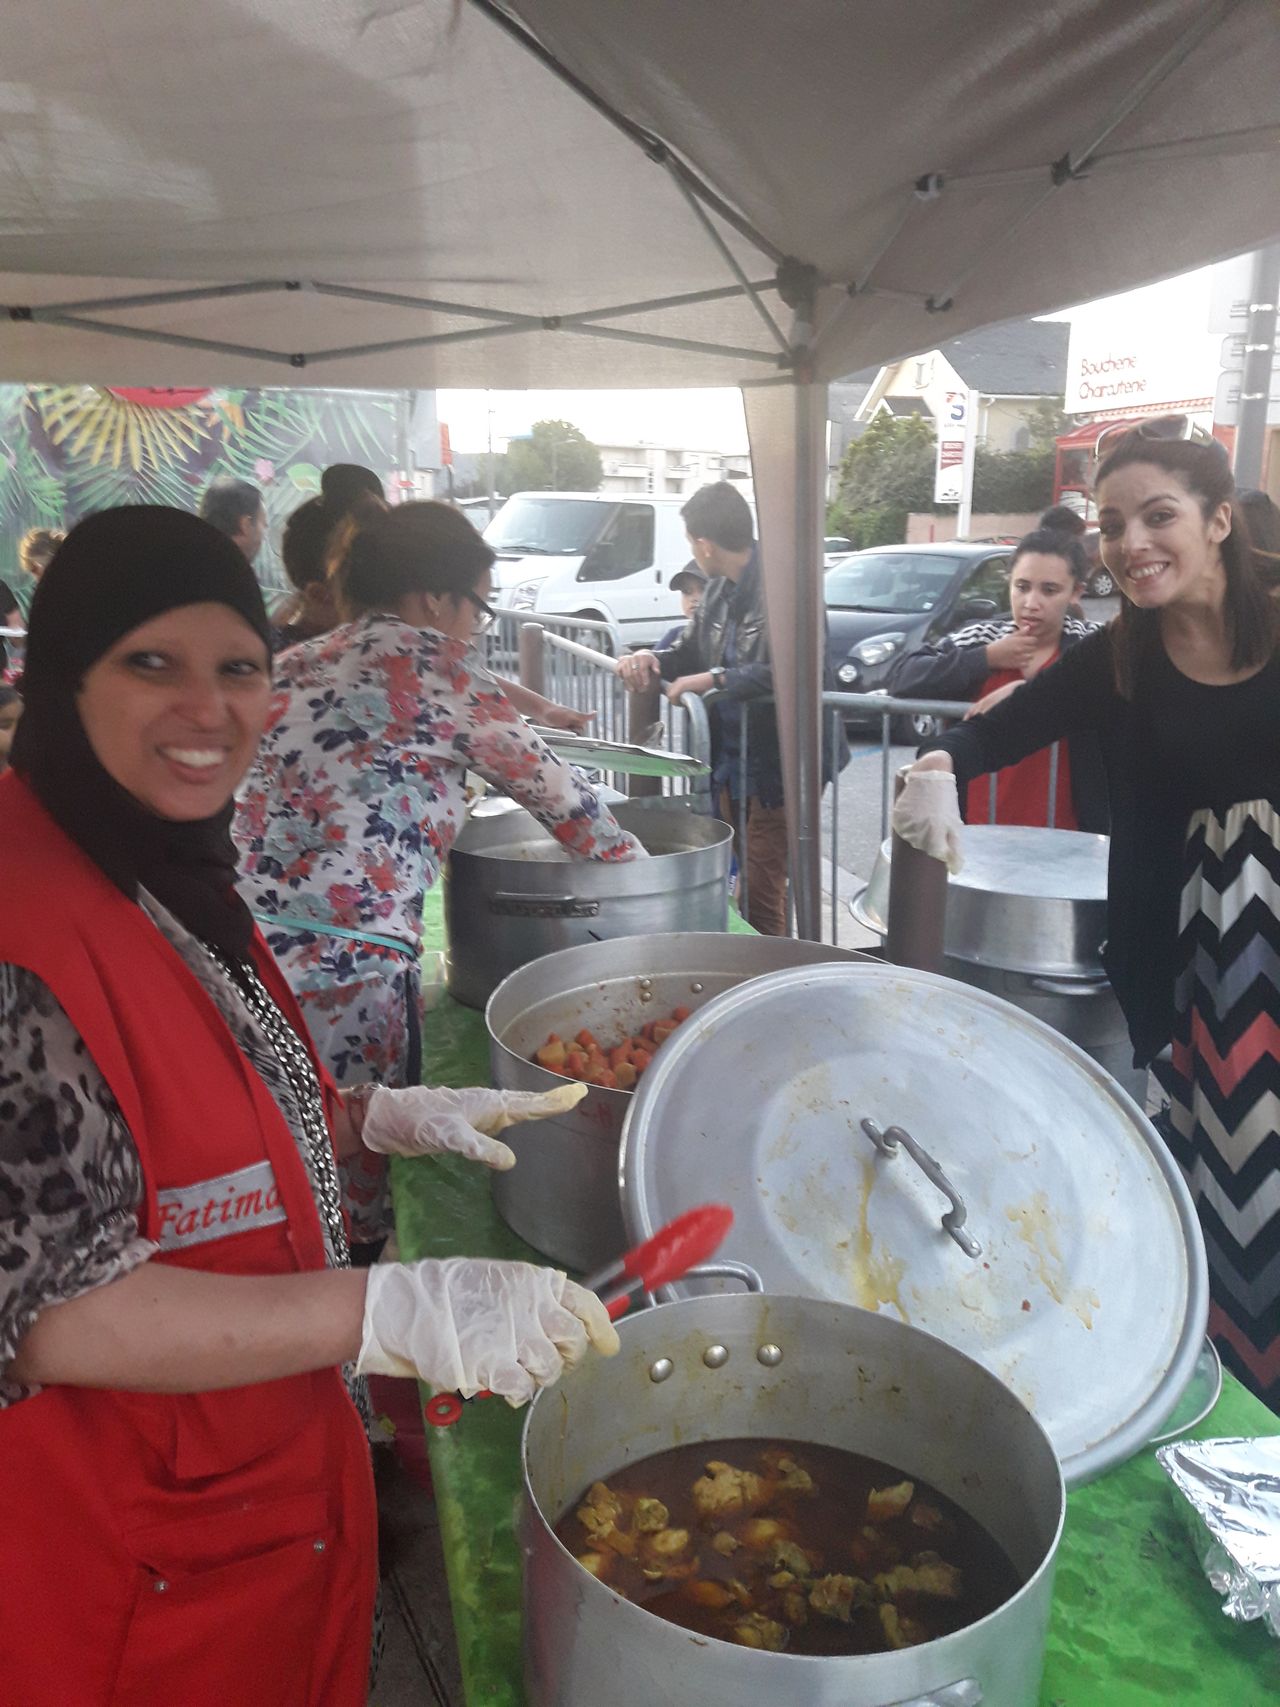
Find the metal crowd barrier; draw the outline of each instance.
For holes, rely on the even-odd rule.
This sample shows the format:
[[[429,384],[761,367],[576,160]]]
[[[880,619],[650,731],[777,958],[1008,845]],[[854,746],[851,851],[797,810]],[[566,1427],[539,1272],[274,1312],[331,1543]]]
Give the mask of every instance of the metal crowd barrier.
[[[658,683],[645,692],[628,691],[616,673],[616,658],[620,648],[617,631],[609,624],[591,620],[537,615],[502,608],[488,635],[488,662],[497,674],[516,676],[523,685],[557,703],[596,715],[588,733],[609,741],[624,742],[683,753],[710,763],[710,734],[706,709],[698,696],[685,695],[677,705],[666,698]],[[709,779],[645,777],[603,772],[605,782],[633,796],[691,795],[696,809],[709,810]]]
[[[535,615],[503,609],[490,633],[490,664],[499,673],[518,676],[524,685],[560,703],[597,713],[591,732],[610,739],[686,752],[709,763],[711,751],[709,711],[718,701],[726,711],[723,694],[684,695],[678,705],[668,700],[657,683],[642,692],[627,691],[616,673],[617,632],[607,623]],[[832,691],[822,694],[823,743],[831,753],[839,747],[840,725],[854,715],[879,729],[879,842],[888,837],[893,789],[893,723],[904,715],[922,714],[959,722],[970,708],[969,702]],[[689,794],[696,810],[718,811],[709,775],[692,781],[606,774],[605,781],[634,796]],[[738,847],[748,848],[749,707],[773,702],[760,699],[738,703],[739,753],[736,795]],[[839,945],[841,910],[839,895],[840,791],[838,774],[831,792],[828,856],[831,942]],[[1060,751],[1056,743],[1050,750],[1046,823],[1051,829],[1055,823]],[[745,858],[738,871],[738,907],[746,914],[750,883]],[[988,785],[988,822],[996,821],[998,776],[991,774]],[[794,929],[789,897],[789,928]]]

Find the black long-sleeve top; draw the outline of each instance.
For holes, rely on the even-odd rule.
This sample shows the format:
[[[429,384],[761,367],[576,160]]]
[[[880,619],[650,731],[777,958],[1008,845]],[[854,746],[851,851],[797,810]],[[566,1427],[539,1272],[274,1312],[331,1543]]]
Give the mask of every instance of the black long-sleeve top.
[[[1115,688],[1110,630],[1102,630],[1082,640],[992,711],[923,744],[922,750],[946,750],[952,757],[959,783],[1012,764],[1064,737],[1092,732],[1101,750],[1111,813],[1107,941],[1102,961],[1126,1015],[1138,1065],[1146,1064],[1169,1040],[1173,1021],[1183,850],[1191,814],[1264,798],[1280,809],[1280,653],[1249,681],[1227,686],[1200,685],[1177,670],[1160,644],[1152,644],[1138,664],[1132,699],[1124,699]]]

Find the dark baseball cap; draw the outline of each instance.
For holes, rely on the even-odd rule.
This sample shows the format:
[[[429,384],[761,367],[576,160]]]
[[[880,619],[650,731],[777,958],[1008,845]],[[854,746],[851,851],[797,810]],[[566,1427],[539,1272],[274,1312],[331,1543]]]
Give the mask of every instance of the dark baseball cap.
[[[699,592],[705,590],[707,578],[692,558],[669,580],[669,587],[679,592],[687,590],[691,592]]]

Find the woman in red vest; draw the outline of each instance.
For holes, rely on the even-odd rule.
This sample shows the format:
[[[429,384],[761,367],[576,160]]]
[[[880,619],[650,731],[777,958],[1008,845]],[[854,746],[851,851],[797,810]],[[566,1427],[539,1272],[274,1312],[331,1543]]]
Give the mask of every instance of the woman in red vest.
[[[0,1698],[21,1707],[365,1707],[376,1580],[372,1472],[356,1400],[362,1372],[405,1374],[469,1393],[488,1386],[518,1404],[588,1349],[617,1348],[599,1301],[555,1272],[522,1264],[459,1260],[350,1269],[333,1155],[455,1150],[502,1167],[511,1155],[491,1134],[536,1111],[491,1092],[368,1089],[343,1101],[318,1062],[297,1009],[234,887],[231,796],[254,754],[271,693],[267,617],[248,563],[214,528],[179,511],[139,506],[98,514],[74,529],[43,578],[32,609],[23,718],[0,798],[0,1420]]]

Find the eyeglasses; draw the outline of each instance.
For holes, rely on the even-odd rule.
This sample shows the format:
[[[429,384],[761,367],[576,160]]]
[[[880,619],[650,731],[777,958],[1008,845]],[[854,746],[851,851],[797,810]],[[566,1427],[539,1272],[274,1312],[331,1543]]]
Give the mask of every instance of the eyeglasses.
[[[1203,443],[1217,443],[1212,434],[1195,422],[1186,414],[1178,413],[1130,422],[1117,422],[1103,428],[1095,442],[1094,449],[1095,458],[1100,461],[1118,447],[1122,440],[1130,437],[1148,441],[1185,441]]]
[[[485,631],[495,622],[498,613],[495,609],[473,592],[466,591],[463,596],[472,603],[478,613],[475,623],[475,628],[477,633]]]

